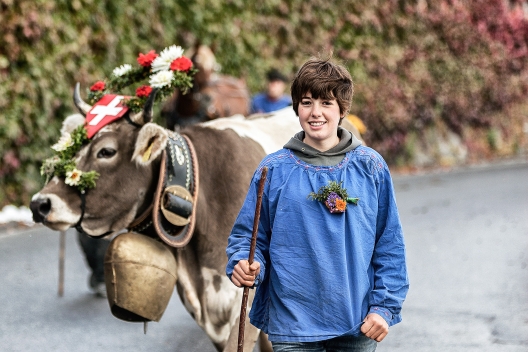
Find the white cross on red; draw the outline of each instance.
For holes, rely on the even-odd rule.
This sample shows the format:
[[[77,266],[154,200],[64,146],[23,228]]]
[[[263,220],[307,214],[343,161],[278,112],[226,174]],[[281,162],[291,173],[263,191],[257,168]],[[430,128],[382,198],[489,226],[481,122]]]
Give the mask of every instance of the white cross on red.
[[[122,105],[122,100],[127,97],[120,95],[110,95],[104,95],[92,108],[86,115],[86,123],[85,127],[87,131],[88,138],[92,138],[100,129],[114,121],[124,116],[128,109],[128,107]]]
[[[90,113],[96,115],[88,124],[92,126],[99,124],[104,117],[108,115],[113,116],[117,116],[125,107],[117,107],[117,106],[125,96],[118,95],[106,106],[102,105],[98,105],[94,106]]]

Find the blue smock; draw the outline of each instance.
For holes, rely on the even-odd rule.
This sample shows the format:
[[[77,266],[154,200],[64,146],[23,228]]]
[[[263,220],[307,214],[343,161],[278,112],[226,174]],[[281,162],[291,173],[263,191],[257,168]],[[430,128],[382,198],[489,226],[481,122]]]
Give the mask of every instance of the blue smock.
[[[362,322],[366,315],[373,312],[382,316],[390,326],[401,321],[400,311],[409,286],[406,265],[403,232],[397,209],[392,181],[387,165],[381,156],[371,148],[360,146],[348,152],[340,163],[334,166],[315,166],[298,159],[290,149],[282,149],[265,157],[253,177],[247,196],[228,239],[226,273],[230,278],[237,261],[248,258],[260,175],[263,167],[268,166],[268,174],[262,202],[255,260],[261,263],[260,273],[255,282],[256,292],[250,312],[250,322],[268,334],[271,342],[301,342],[320,341],[343,335],[359,335]],[[311,191],[317,193],[321,186],[327,186],[329,181],[343,182],[342,187],[346,189],[349,197],[359,197],[358,205],[348,204],[344,213],[330,213],[323,203],[307,198]]]

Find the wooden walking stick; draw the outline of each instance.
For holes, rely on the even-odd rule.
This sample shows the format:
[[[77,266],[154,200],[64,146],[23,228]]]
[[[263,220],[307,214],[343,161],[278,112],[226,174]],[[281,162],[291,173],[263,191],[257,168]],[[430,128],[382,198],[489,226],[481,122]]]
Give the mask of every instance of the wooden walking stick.
[[[263,167],[259,184],[255,213],[252,236],[249,255],[248,261],[250,266],[253,262],[258,232],[258,227],[263,193],[268,169],[267,167]],[[239,321],[239,326],[238,345],[237,352],[243,352],[244,338],[245,319],[249,292],[249,287],[245,286],[244,288]]]
[[[59,275],[58,296],[62,298],[64,291],[64,275],[65,249],[66,235],[65,231],[60,231],[59,255]]]

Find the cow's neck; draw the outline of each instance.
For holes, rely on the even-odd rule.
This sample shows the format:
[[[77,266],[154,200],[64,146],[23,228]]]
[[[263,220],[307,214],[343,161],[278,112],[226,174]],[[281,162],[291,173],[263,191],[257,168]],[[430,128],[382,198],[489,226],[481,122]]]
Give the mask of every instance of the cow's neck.
[[[157,185],[157,181],[159,178],[159,173],[161,162],[161,156],[153,163],[152,181],[150,186],[142,202],[138,208],[138,211],[134,220],[127,228],[130,231],[140,233],[154,238],[157,237],[156,233],[152,225],[152,212],[154,201],[154,197]]]

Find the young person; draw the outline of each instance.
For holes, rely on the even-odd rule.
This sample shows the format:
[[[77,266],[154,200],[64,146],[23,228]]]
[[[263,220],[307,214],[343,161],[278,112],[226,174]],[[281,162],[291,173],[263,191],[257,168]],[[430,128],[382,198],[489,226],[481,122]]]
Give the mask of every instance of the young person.
[[[332,61],[312,58],[301,67],[293,81],[291,91],[293,106],[302,128],[282,149],[265,157],[256,171],[247,196],[228,239],[226,274],[236,286],[256,286],[256,293],[250,312],[250,322],[267,333],[275,351],[374,351],[387,334],[390,326],[401,321],[400,313],[408,288],[404,241],[390,173],[384,160],[375,150],[364,146],[349,132],[338,126],[349,110],[353,92],[353,84],[349,71]],[[259,179],[263,167],[269,167],[262,203],[255,259],[250,267],[248,261]]]
[[[267,84],[266,91],[258,94],[254,96],[251,102],[251,106],[250,113],[266,113],[276,111],[291,105],[292,102],[290,97],[284,93],[288,79],[281,72],[276,69],[271,69],[267,74]]]

